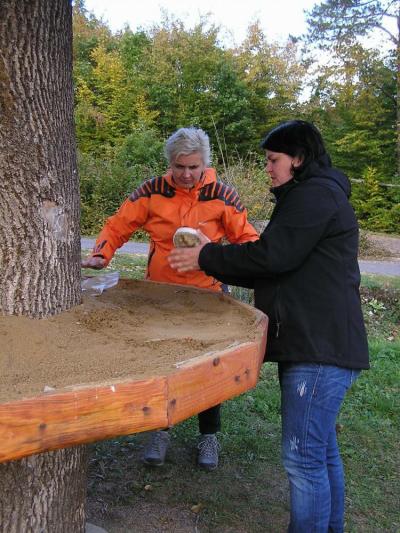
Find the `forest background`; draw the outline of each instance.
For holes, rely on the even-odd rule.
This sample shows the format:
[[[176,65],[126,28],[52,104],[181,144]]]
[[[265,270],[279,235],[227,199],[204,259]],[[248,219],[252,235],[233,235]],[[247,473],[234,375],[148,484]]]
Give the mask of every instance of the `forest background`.
[[[231,49],[220,40],[220,29],[205,16],[195,26],[187,28],[183,21],[166,14],[162,22],[148,29],[132,30],[127,26],[114,34],[105,22],[86,10],[84,0],[78,0],[73,7],[75,110],[79,169],[81,182],[82,234],[95,234],[128,194],[143,181],[165,172],[166,164],[162,149],[165,139],[179,127],[191,125],[203,128],[210,136],[213,149],[212,159],[221,179],[235,186],[248,209],[251,220],[266,220],[271,210],[270,193],[264,169],[264,155],[257,146],[267,131],[285,119],[300,118],[314,122],[321,130],[334,164],[349,175],[353,188],[351,200],[363,229],[400,234],[400,192],[398,134],[399,38],[384,27],[384,17],[400,17],[393,9],[393,2],[368,2],[374,9],[368,13],[353,10],[351,20],[347,11],[329,11],[329,6],[342,2],[326,2],[326,7],[316,5],[308,16],[309,33],[305,36],[289,36],[286,42],[268,41],[257,20],[248,27],[247,36],[239,46]],[[358,38],[375,28],[382,28],[382,46],[370,48],[368,40]]]

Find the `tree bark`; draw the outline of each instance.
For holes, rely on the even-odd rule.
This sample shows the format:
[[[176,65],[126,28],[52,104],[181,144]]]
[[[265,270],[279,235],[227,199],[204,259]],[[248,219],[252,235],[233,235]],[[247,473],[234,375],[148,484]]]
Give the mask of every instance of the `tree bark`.
[[[5,533],[36,533],[40,532],[53,533],[82,533],[85,529],[85,515],[86,485],[81,481],[87,477],[87,447],[83,446],[30,456],[19,461],[0,464],[0,532]]]
[[[400,6],[398,10],[397,23],[397,34],[396,53],[397,65],[396,80],[397,84],[396,99],[396,108],[397,116],[396,114],[397,122],[396,126],[397,138],[397,176],[400,181]]]
[[[73,114],[72,63],[72,16],[70,0],[0,0],[0,301],[0,313],[44,318],[70,308],[81,302],[80,267],[79,186],[77,171]],[[83,446],[38,455],[0,465],[0,531],[4,533],[53,532],[84,532],[84,507],[86,495],[86,452]]]
[[[0,267],[0,311],[4,314],[24,315],[38,318],[61,312],[81,302],[80,280],[79,187],[76,163],[75,139],[73,121],[72,61],[72,30],[71,7],[68,0],[1,0],[0,5]]]

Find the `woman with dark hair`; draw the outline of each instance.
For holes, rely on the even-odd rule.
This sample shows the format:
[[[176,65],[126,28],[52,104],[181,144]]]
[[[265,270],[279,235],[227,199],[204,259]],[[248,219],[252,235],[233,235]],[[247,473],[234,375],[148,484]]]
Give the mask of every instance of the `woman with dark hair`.
[[[171,266],[181,272],[200,269],[228,284],[255,288],[255,305],[269,316],[269,324],[266,360],[278,362],[281,392],[282,434],[282,458],[290,483],[291,509],[289,532],[342,532],[344,521],[344,475],[335,432],[336,419],[346,392],[361,370],[369,367],[367,342],[359,295],[360,274],[357,259],[359,229],[353,210],[349,202],[350,182],[344,174],[333,168],[320,133],[314,125],[298,119],[280,124],[268,134],[261,145],[266,150],[266,170],[272,181],[272,191],[276,198],[276,205],[269,223],[258,241],[224,246],[204,241],[197,248],[173,250],[169,258]]]

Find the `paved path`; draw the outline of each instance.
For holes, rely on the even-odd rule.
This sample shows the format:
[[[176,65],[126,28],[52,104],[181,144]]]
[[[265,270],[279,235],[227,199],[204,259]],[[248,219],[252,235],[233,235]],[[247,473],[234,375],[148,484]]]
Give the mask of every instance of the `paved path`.
[[[400,276],[400,260],[384,261],[371,261],[359,260],[360,271],[363,273],[372,273],[376,274],[396,276]]]
[[[149,247],[148,243],[141,243],[129,241],[123,245],[116,253],[135,254],[147,254]],[[82,249],[92,249],[96,240],[82,237],[81,241],[81,245]]]
[[[372,273],[384,275],[400,276],[400,260],[386,261],[370,261],[360,260],[359,262],[361,273]],[[141,243],[129,241],[122,246],[116,253],[147,254],[149,246],[148,243]],[[91,249],[95,243],[94,239],[82,238],[81,243],[82,249]]]

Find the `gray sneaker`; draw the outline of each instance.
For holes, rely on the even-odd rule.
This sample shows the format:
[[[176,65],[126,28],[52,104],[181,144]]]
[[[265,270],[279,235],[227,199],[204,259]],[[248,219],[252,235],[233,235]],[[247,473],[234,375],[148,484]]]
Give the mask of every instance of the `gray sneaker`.
[[[144,463],[154,466],[162,466],[164,463],[166,454],[170,441],[170,436],[168,431],[164,431],[156,431],[151,433],[149,440],[145,446],[144,457]]]
[[[199,440],[198,447],[198,455],[197,460],[198,466],[208,470],[214,470],[218,465],[218,454],[220,449],[220,445],[215,434],[202,434]]]

